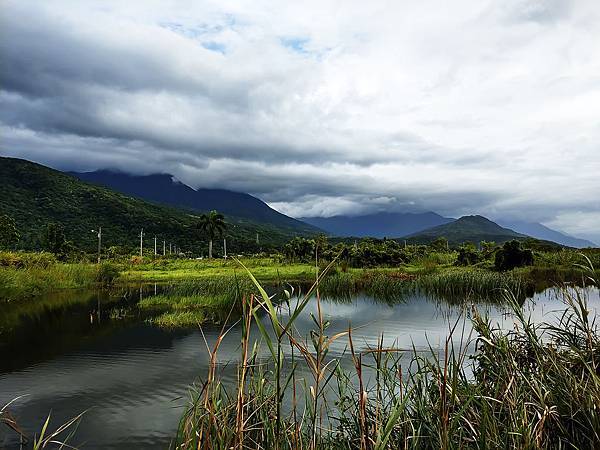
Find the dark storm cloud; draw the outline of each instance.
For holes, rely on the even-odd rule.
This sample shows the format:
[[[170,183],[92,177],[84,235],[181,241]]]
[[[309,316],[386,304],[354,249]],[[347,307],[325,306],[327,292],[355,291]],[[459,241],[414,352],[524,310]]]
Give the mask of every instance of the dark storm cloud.
[[[598,63],[589,56],[598,52],[600,9],[595,1],[511,0],[504,2],[453,2],[452,7],[426,1],[408,5],[350,2],[341,12],[334,2],[310,0],[307,5],[175,3],[166,11],[160,2],[35,2],[6,0],[0,12],[0,152],[71,170],[112,168],[139,173],[168,172],[192,186],[221,187],[254,193],[287,213],[327,215],[382,210],[432,209],[447,215],[478,213],[544,221],[597,239],[596,219],[600,220],[597,141],[600,137],[597,121],[599,112]],[[568,175],[577,172],[576,184]]]

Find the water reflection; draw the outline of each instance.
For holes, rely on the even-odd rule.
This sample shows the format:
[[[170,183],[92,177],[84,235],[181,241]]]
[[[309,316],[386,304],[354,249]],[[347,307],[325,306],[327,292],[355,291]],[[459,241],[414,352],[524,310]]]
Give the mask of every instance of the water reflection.
[[[76,445],[85,442],[85,448],[164,448],[168,446],[189,396],[189,386],[207,371],[208,355],[202,334],[197,330],[163,330],[146,324],[133,306],[142,296],[154,294],[154,285],[121,292],[80,292],[76,298],[48,297],[22,311],[0,310],[2,329],[0,336],[0,404],[20,395],[27,394],[14,404],[12,410],[22,426],[30,434],[40,429],[48,413],[52,411],[53,423],[57,425],[84,410],[88,410],[77,432]],[[352,324],[354,343],[358,350],[374,347],[382,333],[387,345],[403,349],[415,347],[418,351],[441,350],[451,322],[469,314],[469,307],[454,306],[413,294],[398,304],[386,304],[362,295],[349,301],[323,300],[322,313],[330,322],[329,335],[346,330]],[[235,326],[221,345],[218,357],[219,367],[226,382],[235,381],[235,362],[239,353],[240,332]],[[549,320],[561,306],[551,289],[527,302],[525,307],[535,321]],[[295,323],[298,333],[305,337],[314,326],[310,314],[317,314],[315,303],[311,303]],[[486,304],[478,307],[505,328],[513,326],[503,307]],[[351,367],[345,339],[334,341],[330,351],[331,357],[341,357],[343,366]],[[9,429],[0,429],[0,448],[18,445],[18,438]],[[203,331],[209,345],[213,345],[221,329],[217,326],[206,326]],[[590,291],[590,307],[595,312],[600,306],[598,290]],[[471,329],[466,321],[464,333],[468,335]],[[115,310],[124,312],[116,318]],[[257,329],[252,335],[258,337]]]

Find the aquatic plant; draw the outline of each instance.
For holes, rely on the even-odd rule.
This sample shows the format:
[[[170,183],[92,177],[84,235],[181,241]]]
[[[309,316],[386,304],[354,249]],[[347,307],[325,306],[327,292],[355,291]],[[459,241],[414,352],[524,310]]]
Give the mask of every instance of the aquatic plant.
[[[479,269],[456,269],[418,277],[415,282],[416,288],[421,292],[430,296],[452,301],[461,300],[492,300],[499,301],[503,300],[505,291],[510,291],[520,300],[524,299],[527,294],[532,295],[532,288],[524,278],[513,272],[503,273],[495,272]]]
[[[320,279],[290,307],[288,316],[282,317],[271,298],[250,273],[259,293],[243,297],[242,332],[237,382],[231,390],[220,379],[216,361],[220,346],[228,331],[225,327],[209,352],[210,364],[204,380],[195,387],[189,408],[182,418],[176,440],[176,448],[374,449],[421,448],[441,449],[460,448],[594,448],[600,444],[600,337],[595,318],[590,315],[583,291],[565,288],[561,292],[566,309],[555,322],[534,325],[520,307],[515,296],[505,291],[506,300],[512,306],[513,330],[500,330],[474,308],[470,313],[476,335],[465,335],[465,316],[451,325],[450,334],[441,349],[430,348],[427,354],[387,347],[381,338],[375,348],[357,349],[352,338],[352,329],[331,336],[320,311]],[[294,323],[308,303],[315,301],[314,331],[305,340],[294,332]],[[346,338],[352,363],[351,369],[343,368],[340,359],[327,356],[331,342]],[[252,325],[260,330],[261,340],[253,343],[249,337]],[[267,360],[261,357],[260,346],[267,346]],[[475,344],[476,352],[469,358],[469,346]]]
[[[24,445],[31,443],[32,450],[37,450],[54,447],[65,448],[76,448],[68,443],[73,436],[81,419],[86,412],[85,411],[74,417],[58,427],[53,431],[48,428],[51,420],[51,412],[47,417],[39,433],[33,436],[33,441],[20,426],[18,422],[10,412],[9,408],[14,403],[24,396],[20,396],[15,398],[0,408],[0,424],[4,424],[15,433],[18,434],[22,449]]]
[[[47,292],[71,288],[79,288],[93,285],[96,281],[97,270],[96,265],[88,264],[65,264],[59,263],[47,266],[41,265],[35,265],[20,267],[0,267],[0,301],[10,301],[33,297]]]
[[[116,264],[109,262],[103,262],[97,266],[96,281],[104,286],[109,286],[113,284],[115,280],[119,277],[120,272],[120,268]]]

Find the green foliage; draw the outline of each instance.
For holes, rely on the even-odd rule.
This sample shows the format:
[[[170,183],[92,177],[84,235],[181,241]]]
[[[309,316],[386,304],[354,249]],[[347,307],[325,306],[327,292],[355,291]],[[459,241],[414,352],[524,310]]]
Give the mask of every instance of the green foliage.
[[[12,218],[7,215],[0,215],[0,250],[5,249],[12,249],[17,243],[19,241],[20,235],[18,232],[16,222]]]
[[[49,223],[45,228],[41,236],[41,242],[44,249],[45,250],[58,256],[63,257],[72,249],[72,245],[66,240],[63,224]]]
[[[213,240],[217,237],[222,236],[227,227],[223,215],[214,210],[206,214],[202,214],[199,218],[198,225],[198,229],[208,237],[209,243],[209,258],[212,258],[213,254]]]
[[[509,448],[532,449],[559,448],[596,448],[600,438],[600,412],[597,405],[600,394],[600,333],[594,317],[590,315],[584,293],[565,288],[560,293],[566,308],[557,321],[533,325],[513,297],[506,297],[512,306],[510,314],[515,323],[514,330],[498,328],[473,308],[471,322],[475,331],[474,341],[464,331],[468,323],[449,323],[450,337],[437,348],[424,352],[386,347],[382,337],[377,345],[356,352],[351,329],[331,336],[328,322],[319,314],[312,317],[314,328],[306,338],[295,331],[294,323],[309,302],[320,302],[308,293],[294,304],[288,317],[278,314],[270,298],[257,282],[261,295],[258,299],[249,298],[243,305],[240,353],[236,382],[226,384],[218,371],[220,336],[209,352],[211,364],[180,423],[176,446],[182,449],[205,448],[358,449],[452,449]],[[333,341],[345,339],[352,365],[329,353]],[[253,328],[260,330],[261,339],[255,341],[249,331]],[[476,347],[474,358],[469,358],[473,342]]]
[[[210,240],[213,240],[218,237],[222,236],[227,227],[224,216],[216,211],[214,210],[207,214],[203,214],[199,217],[198,222],[198,227],[200,231],[207,235]]]
[[[96,280],[99,283],[105,286],[108,286],[113,284],[115,280],[119,277],[120,273],[120,269],[116,264],[109,262],[103,262],[98,265]]]
[[[533,265],[534,261],[532,250],[523,250],[519,241],[514,240],[504,243],[503,247],[497,251],[496,250],[495,264],[496,269],[502,271],[511,270],[518,267],[528,266]]]
[[[161,327],[170,328],[177,328],[194,327],[205,322],[209,322],[213,324],[224,322],[232,308],[231,299],[226,295],[217,295],[213,296],[201,295],[193,295],[179,296],[169,293],[146,298],[138,303],[138,308],[147,312],[158,312],[158,314],[147,319],[148,322]]]
[[[0,267],[6,267],[18,269],[29,268],[35,268],[46,269],[58,262],[53,254],[45,252],[0,252]]]
[[[97,252],[97,237],[89,231],[102,225],[103,235],[103,247],[119,246],[132,255],[139,246],[139,231],[143,228],[146,234],[145,246],[152,247],[154,234],[161,241],[175,244],[184,251],[193,251],[196,255],[207,240],[205,235],[199,239],[197,228],[198,216],[186,211],[152,203],[118,193],[102,187],[83,182],[71,176],[34,163],[10,158],[0,158],[0,211],[14,218],[17,229],[21,235],[19,246],[25,250],[40,250],[40,237],[48,223],[60,223],[64,225],[65,238],[77,248],[93,254]],[[228,246],[231,253],[256,253],[261,249],[270,250],[282,245],[298,233],[297,229],[268,225],[234,217],[227,217],[228,227]],[[260,235],[260,245],[256,245],[256,233]]]
[[[469,243],[470,244],[464,244],[458,248],[458,254],[456,264],[460,266],[468,266],[476,264],[481,260],[481,256],[474,245]]]
[[[284,245],[283,250],[285,257],[292,261],[309,261],[314,259],[315,253],[315,249],[316,245],[314,239],[308,239],[300,237],[296,237]]]
[[[562,249],[546,252],[535,251],[535,266],[557,266],[570,267],[582,263],[582,255],[590,259],[590,261],[596,268],[600,268],[600,249],[578,249],[580,250],[562,248]]]
[[[439,251],[443,251],[448,249],[449,247],[449,240],[444,237],[439,237],[437,238],[431,242],[430,246],[434,249]]]
[[[47,254],[41,254],[46,255],[39,259],[39,264],[34,264],[31,259],[24,266],[0,266],[0,301],[6,301],[19,300],[34,297],[46,293],[62,289],[80,288],[92,286],[96,281],[97,271],[96,265],[79,263],[75,264],[55,263],[53,257],[47,258]],[[45,265],[49,261],[53,261],[49,265]]]
[[[523,277],[512,273],[501,273],[479,269],[460,269],[456,268],[439,273],[425,275],[416,279],[415,284],[420,291],[432,297],[454,302],[457,301],[461,302],[472,299],[497,301],[502,298],[506,290],[513,292],[521,300],[532,293],[532,287]]]
[[[283,248],[283,254],[288,261],[300,261],[313,264],[318,254],[319,261],[328,262],[336,258],[345,266],[360,268],[381,267],[396,267],[403,264],[416,263],[429,263],[433,265],[450,264],[454,261],[454,252],[448,250],[442,242],[443,250],[439,250],[436,246],[414,245],[407,246],[395,240],[385,239],[380,240],[374,239],[363,239],[352,242],[343,241],[333,245],[322,237],[316,240],[297,237],[287,243]]]

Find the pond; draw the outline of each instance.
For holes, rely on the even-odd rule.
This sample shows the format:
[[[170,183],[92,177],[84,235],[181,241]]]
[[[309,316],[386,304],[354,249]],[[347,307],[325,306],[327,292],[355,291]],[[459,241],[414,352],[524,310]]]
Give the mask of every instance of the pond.
[[[155,293],[154,285],[110,293],[99,291],[67,292],[33,300],[20,305],[0,305],[0,408],[16,396],[22,396],[10,406],[10,411],[30,437],[40,430],[51,411],[51,427],[55,428],[81,412],[86,411],[71,444],[103,449],[168,448],[190,396],[190,386],[206,373],[209,360],[204,337],[211,346],[222,328],[208,325],[202,329],[164,330],[146,323],[143,316],[127,312],[142,297]],[[366,296],[358,296],[350,301],[322,300],[322,314],[331,322],[328,335],[347,330],[349,323],[353,326],[354,345],[359,348],[374,347],[382,333],[386,344],[401,349],[410,349],[414,346],[417,351],[442,351],[451,323],[464,318],[470,308],[450,305],[440,300],[414,295],[397,304],[384,303]],[[239,327],[233,327],[221,345],[218,357],[221,372],[226,382],[235,380],[240,338]],[[553,289],[549,289],[526,301],[524,307],[535,321],[551,320],[563,306]],[[512,320],[504,307],[482,303],[478,308],[503,327],[512,327]],[[314,326],[310,314],[316,314],[316,306],[312,302],[296,323],[299,334],[306,335]],[[0,427],[0,448],[19,448],[19,438],[11,429]],[[331,349],[330,355],[341,357],[343,364],[350,363],[346,339],[338,339]],[[590,308],[594,312],[600,308],[598,290],[587,290]],[[471,332],[467,318],[464,334]]]

